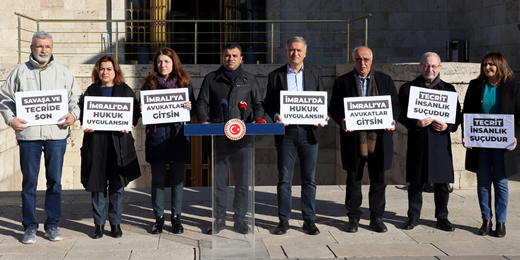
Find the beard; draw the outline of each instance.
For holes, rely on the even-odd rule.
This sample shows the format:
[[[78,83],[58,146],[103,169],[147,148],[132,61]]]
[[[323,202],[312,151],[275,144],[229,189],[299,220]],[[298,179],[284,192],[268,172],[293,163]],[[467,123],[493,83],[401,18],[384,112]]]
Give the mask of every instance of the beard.
[[[51,54],[45,53],[41,53],[38,55],[37,56],[34,52],[33,55],[33,56],[38,62],[43,63],[45,63],[49,61],[51,56]]]
[[[429,82],[433,82],[436,78],[436,76],[432,74],[427,74],[429,75],[424,76],[426,75],[423,75],[424,79],[425,79]]]

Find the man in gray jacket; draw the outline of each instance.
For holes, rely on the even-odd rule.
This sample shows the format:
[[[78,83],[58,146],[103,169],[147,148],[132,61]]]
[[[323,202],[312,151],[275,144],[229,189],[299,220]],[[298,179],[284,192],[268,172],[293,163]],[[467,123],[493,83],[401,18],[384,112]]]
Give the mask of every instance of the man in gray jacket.
[[[58,223],[62,216],[61,180],[64,157],[67,143],[66,139],[69,135],[69,128],[79,116],[79,108],[78,103],[81,90],[72,73],[64,66],[54,61],[52,56],[53,40],[51,34],[41,31],[34,34],[32,40],[29,61],[18,66],[8,77],[0,90],[0,111],[7,125],[11,126],[15,131],[19,147],[21,172],[23,176],[22,189],[22,224],[24,228],[24,234],[22,242],[26,244],[34,243],[36,239],[36,234],[39,224],[35,214],[37,197],[36,192],[42,151],[44,155],[46,173],[46,185],[45,208],[47,219],[44,224],[45,234],[51,241],[58,241],[64,239],[58,230]],[[62,117],[59,124],[27,126],[28,121],[17,116],[15,96],[17,92],[57,90],[58,89],[66,89],[68,94],[68,109],[69,113]]]

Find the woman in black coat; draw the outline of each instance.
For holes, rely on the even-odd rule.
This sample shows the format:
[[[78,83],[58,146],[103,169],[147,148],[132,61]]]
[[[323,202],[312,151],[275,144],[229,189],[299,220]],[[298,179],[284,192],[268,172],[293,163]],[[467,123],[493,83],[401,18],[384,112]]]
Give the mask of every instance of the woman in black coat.
[[[157,234],[162,233],[164,224],[164,189],[167,173],[170,177],[171,197],[171,213],[172,233],[178,234],[183,232],[183,227],[181,223],[180,218],[182,208],[185,162],[191,159],[191,148],[190,139],[184,135],[184,123],[165,123],[163,124],[146,125],[145,157],[147,162],[150,163],[152,176],[152,185],[151,195],[154,214],[156,218],[156,222],[152,228],[152,233]],[[153,58],[152,68],[150,74],[145,78],[142,90],[149,90],[183,88],[188,88],[189,96],[189,100],[185,104],[188,109],[192,110],[192,102],[195,102],[193,91],[188,73],[182,68],[180,60],[176,53],[171,48],[163,47],[157,51]]]
[[[505,224],[507,211],[508,197],[508,183],[507,178],[517,173],[516,158],[516,150],[517,139],[520,135],[520,85],[513,81],[513,73],[502,53],[487,53],[482,60],[480,74],[478,78],[470,82],[465,99],[463,113],[482,114],[514,114],[515,136],[514,149],[475,148],[467,147],[465,168],[469,171],[477,172],[478,194],[483,223],[479,231],[479,235],[488,235],[492,229],[491,184],[493,184],[495,193],[495,203],[496,225],[495,236],[502,237],[506,234]]]
[[[105,207],[107,191],[109,195],[109,210],[108,214],[112,237],[122,237],[120,226],[122,215],[124,197],[124,188],[127,184],[141,175],[132,134],[128,130],[114,131],[95,131],[91,129],[84,129],[83,144],[81,150],[81,181],[86,190],[92,192],[92,207],[94,215],[95,229],[92,238],[97,239],[103,236],[106,217]],[[132,97],[134,101],[132,127],[136,125],[140,116],[139,103],[132,89],[125,83],[123,74],[117,61],[112,56],[104,56],[95,63],[92,75],[93,84],[89,86],[80,100],[81,115],[79,119],[83,121],[84,96]]]

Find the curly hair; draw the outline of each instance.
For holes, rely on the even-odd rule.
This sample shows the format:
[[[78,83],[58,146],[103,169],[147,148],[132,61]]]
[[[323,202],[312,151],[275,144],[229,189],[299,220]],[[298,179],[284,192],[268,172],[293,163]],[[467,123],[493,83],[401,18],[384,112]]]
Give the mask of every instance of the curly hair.
[[[182,67],[181,62],[178,56],[175,51],[170,48],[166,47],[162,47],[156,52],[154,56],[151,70],[148,76],[144,79],[143,84],[147,88],[145,89],[151,90],[158,89],[158,83],[157,79],[158,73],[157,62],[159,55],[165,55],[171,58],[173,63],[173,67],[172,71],[168,77],[173,77],[177,78],[177,84],[176,82],[177,87],[182,88],[188,88],[191,84],[190,77],[186,71]]]

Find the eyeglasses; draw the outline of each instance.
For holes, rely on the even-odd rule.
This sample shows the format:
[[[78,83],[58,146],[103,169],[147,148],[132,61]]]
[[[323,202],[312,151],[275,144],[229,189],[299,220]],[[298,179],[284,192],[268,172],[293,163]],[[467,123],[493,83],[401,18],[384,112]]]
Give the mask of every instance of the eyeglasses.
[[[485,67],[489,65],[490,66],[496,66],[496,64],[491,62],[487,62],[489,63],[484,63],[483,66]]]
[[[363,61],[366,63],[370,62],[371,60],[371,58],[357,58],[356,57],[355,62],[359,62],[359,63]]]
[[[436,69],[437,69],[441,67],[440,63],[439,65],[438,65],[420,64],[426,69],[431,69],[429,68]]]

